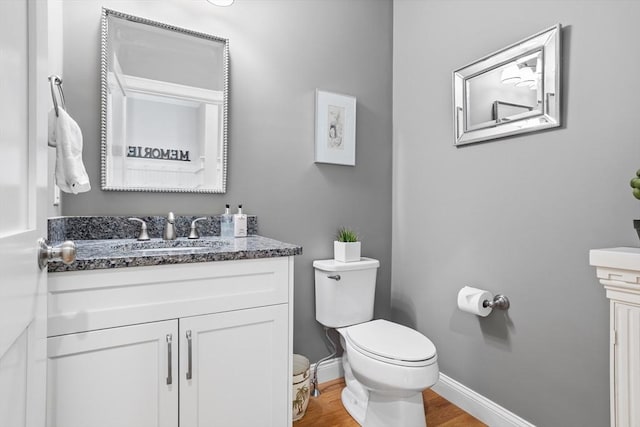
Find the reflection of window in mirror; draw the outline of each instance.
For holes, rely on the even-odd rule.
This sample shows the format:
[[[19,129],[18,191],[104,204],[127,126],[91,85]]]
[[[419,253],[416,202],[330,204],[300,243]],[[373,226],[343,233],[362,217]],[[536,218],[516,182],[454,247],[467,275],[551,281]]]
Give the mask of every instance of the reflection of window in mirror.
[[[114,62],[118,64],[122,73],[130,76],[212,90],[222,90],[224,82],[222,62],[223,56],[224,43],[213,43],[209,40],[151,25],[146,25],[113,16],[109,16],[109,25],[114,27],[109,36]]]

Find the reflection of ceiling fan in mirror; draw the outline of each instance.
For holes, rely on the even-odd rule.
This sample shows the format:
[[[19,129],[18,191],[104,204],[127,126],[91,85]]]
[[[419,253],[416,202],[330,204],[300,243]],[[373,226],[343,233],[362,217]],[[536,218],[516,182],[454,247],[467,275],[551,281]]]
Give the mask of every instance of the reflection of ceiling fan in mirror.
[[[539,51],[535,53],[526,55],[503,66],[501,74],[501,82],[504,84],[512,84],[517,87],[526,87],[532,90],[537,90],[543,70],[542,61],[542,52]]]

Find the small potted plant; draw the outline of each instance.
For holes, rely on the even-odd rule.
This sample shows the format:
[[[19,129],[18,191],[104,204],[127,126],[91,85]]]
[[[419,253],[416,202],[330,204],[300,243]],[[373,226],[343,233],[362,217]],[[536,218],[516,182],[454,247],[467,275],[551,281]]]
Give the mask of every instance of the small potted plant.
[[[635,177],[631,179],[630,184],[633,190],[633,194],[635,198],[640,199],[640,170],[638,170]],[[633,220],[634,228],[635,228],[638,235],[640,238],[640,219],[635,219],[637,220]]]
[[[334,260],[342,262],[349,262],[360,261],[361,251],[361,244],[356,233],[352,230],[343,226],[338,231],[334,245]]]

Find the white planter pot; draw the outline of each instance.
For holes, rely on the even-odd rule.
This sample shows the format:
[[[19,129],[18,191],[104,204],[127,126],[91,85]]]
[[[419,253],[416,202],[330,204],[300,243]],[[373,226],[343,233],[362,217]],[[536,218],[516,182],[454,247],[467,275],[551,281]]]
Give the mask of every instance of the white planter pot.
[[[334,241],[334,260],[341,262],[349,262],[360,261],[361,255],[361,242],[344,242]]]

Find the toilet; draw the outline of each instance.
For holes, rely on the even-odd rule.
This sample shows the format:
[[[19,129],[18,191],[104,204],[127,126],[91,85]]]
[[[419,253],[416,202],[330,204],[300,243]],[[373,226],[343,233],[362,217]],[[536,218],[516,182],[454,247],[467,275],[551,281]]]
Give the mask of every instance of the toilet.
[[[422,392],[436,383],[439,375],[436,350],[432,342],[419,332],[405,326],[381,319],[373,320],[376,274],[380,264],[378,260],[363,257],[360,261],[344,263],[331,259],[314,261],[315,277],[316,320],[326,327],[335,328],[339,333],[344,352],[342,359],[346,386],[342,392],[341,400],[350,415],[363,427],[426,427]]]

